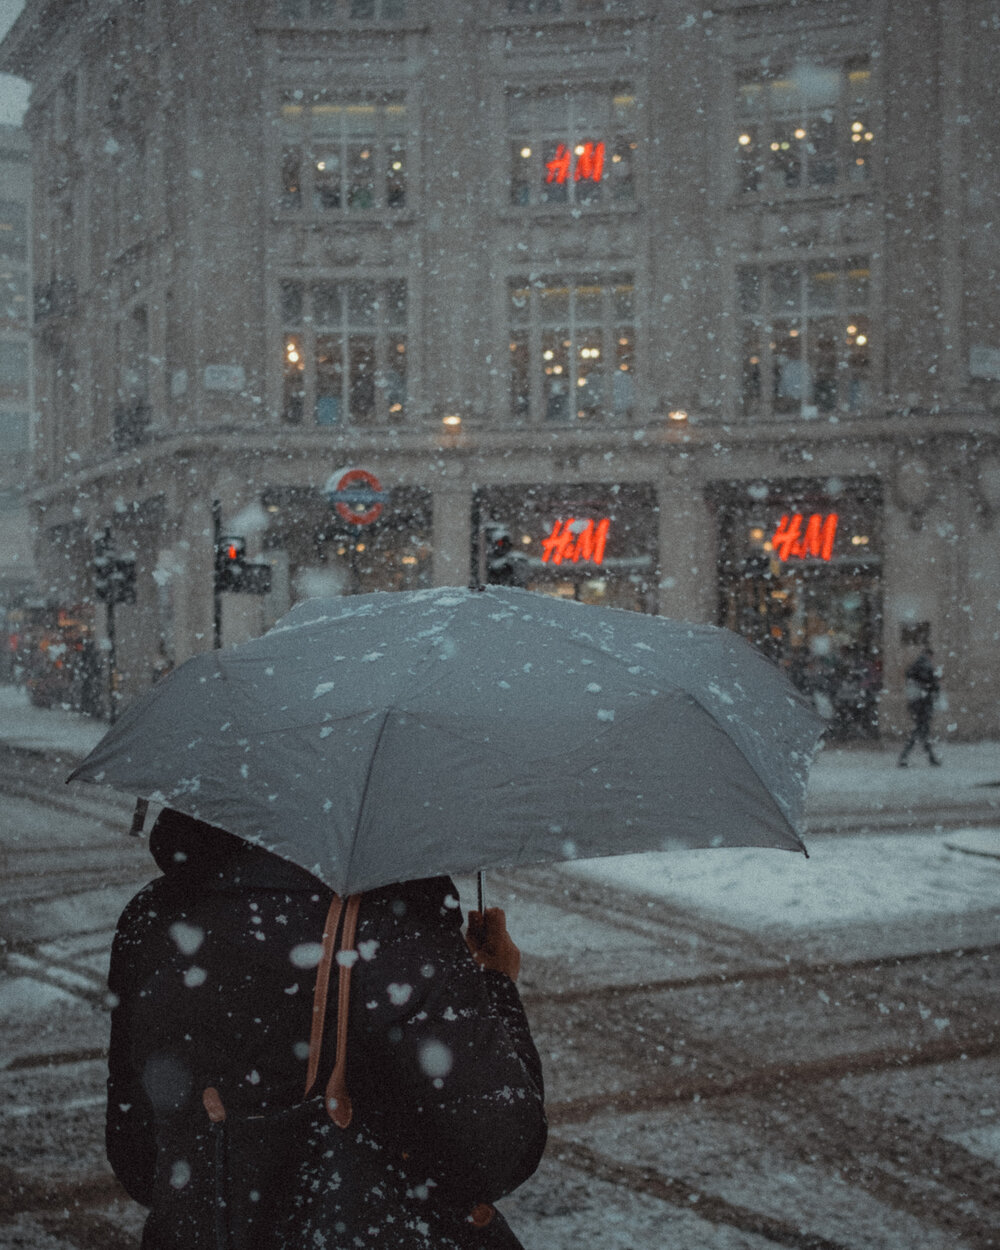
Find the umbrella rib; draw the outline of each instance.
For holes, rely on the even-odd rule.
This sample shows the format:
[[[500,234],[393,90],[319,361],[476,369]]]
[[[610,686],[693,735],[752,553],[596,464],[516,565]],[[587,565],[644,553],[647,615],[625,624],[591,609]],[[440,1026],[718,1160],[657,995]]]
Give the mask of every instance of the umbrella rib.
[[[353,864],[355,850],[357,846],[363,817],[367,801],[367,797],[376,759],[388,720],[394,709],[390,707],[384,712],[374,745],[371,752],[369,765],[358,806],[358,814],[343,877],[345,884],[345,894],[351,892],[347,885]]]

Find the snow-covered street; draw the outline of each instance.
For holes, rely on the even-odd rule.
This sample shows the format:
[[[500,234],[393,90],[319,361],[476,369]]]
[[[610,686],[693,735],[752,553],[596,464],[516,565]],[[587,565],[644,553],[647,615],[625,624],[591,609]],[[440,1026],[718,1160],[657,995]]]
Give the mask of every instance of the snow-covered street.
[[[784,851],[726,850],[611,858],[489,875],[489,902],[503,906],[525,959],[520,984],[545,1067],[552,1136],[539,1174],[502,1205],[526,1247],[566,1250],[581,1243],[621,1250],[765,1250],[770,1246],[949,1250],[989,1246],[1000,1162],[1000,1108],[996,1100],[998,1016],[994,967],[1000,932],[1000,747],[984,744],[944,744],[942,768],[898,768],[891,749],[825,750],[814,765],[808,805],[808,859]],[[103,983],[112,926],[120,906],[153,871],[142,842],[125,837],[130,803],[97,786],[60,786],[70,763],[94,745],[105,727],[74,714],[30,708],[20,692],[0,687],[0,738],[7,770],[0,800],[6,882],[0,1003],[5,1057],[0,1076],[4,1193],[0,1245],[21,1250],[135,1245],[142,1212],[116,1189],[102,1154],[102,1106],[107,1019]],[[474,904],[474,881],[459,881],[464,908]]]

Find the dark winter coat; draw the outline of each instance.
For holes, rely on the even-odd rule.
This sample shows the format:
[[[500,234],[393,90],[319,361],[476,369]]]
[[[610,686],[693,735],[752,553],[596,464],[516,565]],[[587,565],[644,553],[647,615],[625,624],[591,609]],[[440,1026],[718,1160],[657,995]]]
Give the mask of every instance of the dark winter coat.
[[[331,892],[305,871],[223,832],[167,811],[151,832],[151,849],[164,874],[132,899],[119,921],[108,980],[114,999],[109,1060],[107,1152],[114,1171],[134,1200],[151,1207],[143,1249],[215,1247],[210,1228],[177,1230],[166,1212],[178,1181],[162,1148],[165,1135],[201,1111],[202,1092],[209,1084],[219,1089],[224,1105],[251,1113],[301,1103],[305,1081],[316,964]],[[329,1247],[505,1247],[518,1245],[499,1213],[481,1230],[468,1221],[469,1212],[510,1192],[531,1175],[540,1160],[546,1134],[540,1064],[515,986],[501,973],[479,970],[465,947],[456,890],[446,877],[373,890],[362,898],[350,994],[347,1083],[358,1120],[428,1206],[434,1231],[381,1236],[365,1228],[341,1228],[320,1243]],[[337,1006],[336,968],[329,998],[320,1071],[322,1085],[334,1062]]]
[[[923,652],[915,658],[905,671],[907,704],[925,705],[931,708],[940,688],[940,683],[929,652]]]

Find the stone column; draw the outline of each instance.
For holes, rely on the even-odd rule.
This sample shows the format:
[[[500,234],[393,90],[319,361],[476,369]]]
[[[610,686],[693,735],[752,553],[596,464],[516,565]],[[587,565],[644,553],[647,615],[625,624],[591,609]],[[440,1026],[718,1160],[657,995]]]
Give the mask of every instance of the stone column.
[[[699,486],[683,475],[684,467],[679,463],[669,466],[658,486],[659,512],[659,562],[661,573],[658,603],[660,614],[681,620],[713,624],[715,617],[716,575],[716,525]]]
[[[433,584],[464,586],[468,584],[470,573],[471,543],[471,493],[469,487],[451,485],[435,488],[433,498]]]

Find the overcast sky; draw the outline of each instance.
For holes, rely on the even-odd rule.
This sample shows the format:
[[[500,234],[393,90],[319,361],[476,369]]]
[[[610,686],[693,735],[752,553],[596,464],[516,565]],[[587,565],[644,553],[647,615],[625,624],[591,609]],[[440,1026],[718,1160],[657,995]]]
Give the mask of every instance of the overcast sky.
[[[0,124],[20,125],[27,104],[28,84],[22,80],[8,75],[0,74]],[[23,7],[23,0],[0,0],[0,38],[5,34]]]

